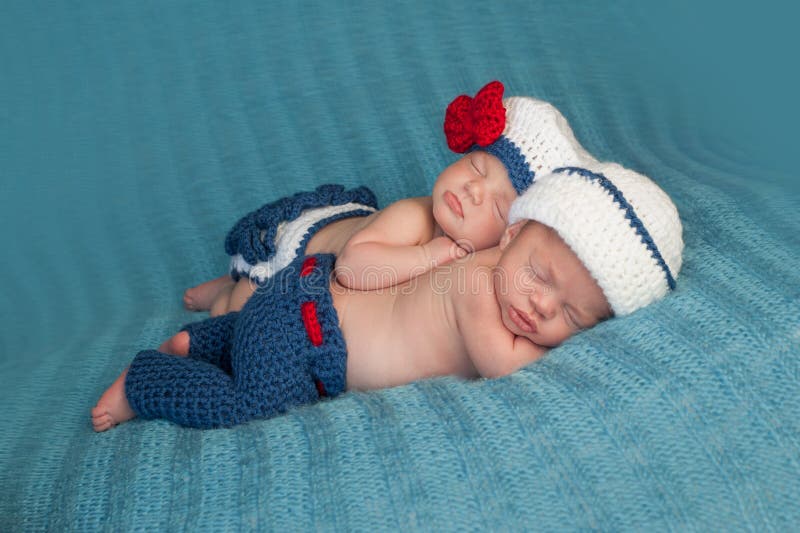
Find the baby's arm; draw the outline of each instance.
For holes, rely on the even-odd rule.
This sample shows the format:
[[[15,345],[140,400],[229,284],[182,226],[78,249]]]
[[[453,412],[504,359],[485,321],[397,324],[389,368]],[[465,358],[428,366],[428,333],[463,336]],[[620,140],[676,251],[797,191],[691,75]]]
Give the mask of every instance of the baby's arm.
[[[503,325],[499,307],[493,293],[482,290],[476,293],[460,295],[455,305],[456,319],[466,350],[475,369],[482,377],[489,378],[501,377],[512,373],[532,362],[538,360],[547,352],[547,348],[538,345],[524,337],[516,336]]]
[[[382,210],[371,223],[356,233],[350,238],[337,259],[336,267],[337,281],[347,287],[360,290],[372,290],[399,284],[466,254],[447,236],[432,238],[435,224],[429,197],[400,200]]]
[[[504,334],[500,334],[472,343],[466,339],[472,332],[468,333],[464,336],[472,362],[478,372],[482,377],[491,378],[506,376],[541,358],[547,352],[547,348],[535,344],[525,337],[517,336],[503,327]],[[477,324],[473,331],[479,333]]]

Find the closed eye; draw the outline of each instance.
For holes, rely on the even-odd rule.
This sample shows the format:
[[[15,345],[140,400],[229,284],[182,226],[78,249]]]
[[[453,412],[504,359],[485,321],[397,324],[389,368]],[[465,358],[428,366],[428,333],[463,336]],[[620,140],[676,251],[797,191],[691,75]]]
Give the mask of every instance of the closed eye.
[[[475,171],[479,174],[483,175],[480,170],[472,159],[470,161],[471,165]]]
[[[544,275],[542,271],[538,269],[534,269],[534,272],[537,278],[543,283],[548,284],[548,280]]]
[[[470,162],[475,171],[482,176],[485,176],[485,173],[475,162],[478,155],[474,153],[470,158]]]
[[[505,217],[503,216],[502,211],[498,202],[496,202],[494,203],[497,214],[501,220],[505,223],[506,221]]]
[[[568,311],[565,307],[564,314],[569,324],[570,322],[572,327],[578,330],[581,330],[582,328],[575,319],[570,311]]]

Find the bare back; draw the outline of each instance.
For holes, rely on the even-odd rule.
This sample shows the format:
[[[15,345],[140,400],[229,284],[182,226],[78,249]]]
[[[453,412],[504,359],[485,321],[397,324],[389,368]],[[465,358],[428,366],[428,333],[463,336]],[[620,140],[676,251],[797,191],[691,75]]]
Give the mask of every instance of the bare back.
[[[385,225],[389,227],[393,238],[397,238],[396,234],[412,228],[410,241],[416,241],[427,242],[435,236],[437,226],[432,213],[432,202],[430,197],[417,197],[401,200],[384,209],[367,216],[346,218],[332,222],[319,230],[309,241],[305,250],[306,255],[318,253],[332,253],[338,257],[346,245],[355,234],[380,220],[379,225]],[[372,238],[389,241],[388,236],[372,235]]]
[[[367,216],[346,218],[338,220],[326,225],[315,233],[306,245],[305,255],[321,253],[330,253],[338,256],[351,237],[372,222],[377,215],[377,212]]]

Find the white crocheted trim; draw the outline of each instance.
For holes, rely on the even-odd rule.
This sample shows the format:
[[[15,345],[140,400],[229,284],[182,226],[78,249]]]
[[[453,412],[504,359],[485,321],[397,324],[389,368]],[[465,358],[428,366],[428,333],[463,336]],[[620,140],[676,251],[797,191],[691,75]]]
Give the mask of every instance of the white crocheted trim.
[[[585,166],[597,161],[582,146],[577,140],[571,127],[566,119],[557,108],[548,102],[529,97],[510,97],[503,100],[507,113],[507,120],[504,135],[518,147],[536,176],[547,174],[558,168],[568,166]]]
[[[262,282],[290,264],[297,255],[297,251],[309,230],[316,224],[322,220],[349,212],[362,211],[375,212],[376,208],[352,202],[339,205],[322,207],[305,210],[295,220],[281,222],[276,229],[275,246],[276,251],[273,257],[266,261],[251,265],[239,254],[232,257],[230,265],[231,271],[243,272],[248,273],[250,278]]]
[[[580,259],[601,287],[616,315],[628,314],[657,300],[666,294],[669,289],[665,272],[627,218],[625,210],[598,181],[585,178],[576,173],[559,172],[539,177],[529,189],[513,203],[509,216],[510,223],[523,219],[536,220],[555,229]],[[647,177],[613,163],[597,163],[588,169],[595,173],[604,175],[622,194],[646,229],[675,279],[680,269],[683,249],[682,227],[676,208],[666,193]]]

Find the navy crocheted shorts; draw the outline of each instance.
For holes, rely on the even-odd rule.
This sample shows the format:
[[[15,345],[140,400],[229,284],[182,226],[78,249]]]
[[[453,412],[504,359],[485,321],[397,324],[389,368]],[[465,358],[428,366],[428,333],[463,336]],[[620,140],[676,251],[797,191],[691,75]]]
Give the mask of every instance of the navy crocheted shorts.
[[[230,275],[236,281],[242,277],[256,280],[260,283],[276,274],[297,257],[305,255],[307,243],[317,231],[336,220],[352,217],[367,216],[377,210],[377,201],[371,190],[366,187],[347,189],[340,185],[321,185],[313,191],[301,192],[269,203],[241,218],[228,233],[225,242],[225,251],[231,256]]]
[[[182,328],[190,334],[189,357],[181,357],[150,350],[139,352],[130,366],[125,383],[126,396],[135,413],[144,419],[164,418],[184,426],[199,428],[210,428],[236,425],[250,420],[274,416],[296,406],[317,401],[322,396],[336,396],[346,388],[346,348],[330,292],[330,283],[335,257],[329,253],[297,258],[257,290],[240,311],[190,324]]]

